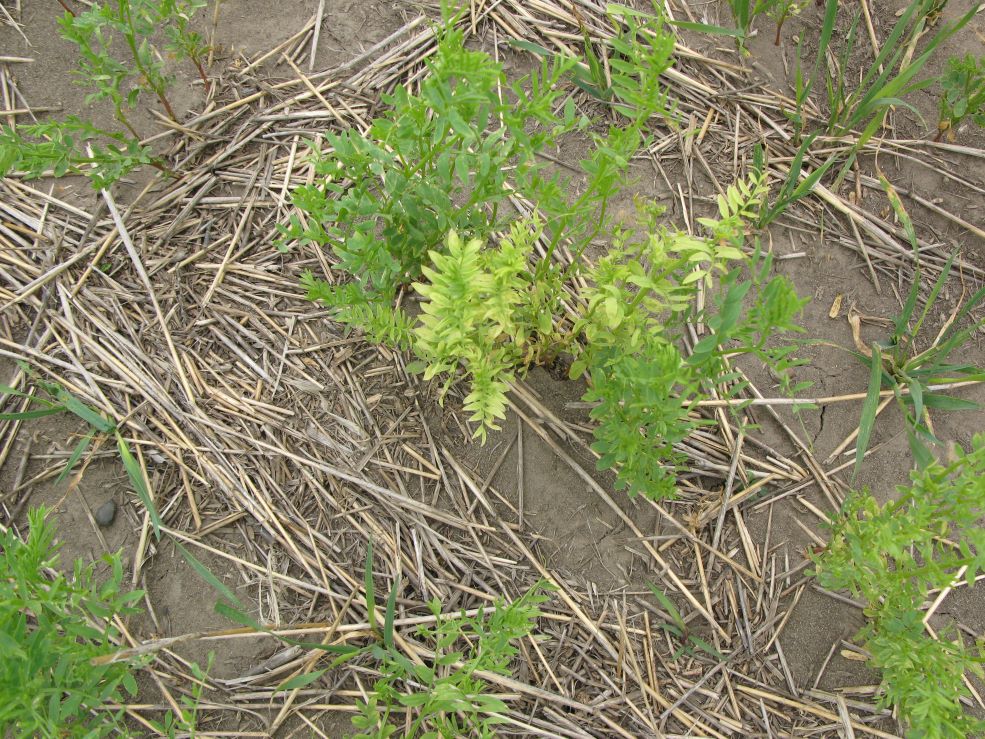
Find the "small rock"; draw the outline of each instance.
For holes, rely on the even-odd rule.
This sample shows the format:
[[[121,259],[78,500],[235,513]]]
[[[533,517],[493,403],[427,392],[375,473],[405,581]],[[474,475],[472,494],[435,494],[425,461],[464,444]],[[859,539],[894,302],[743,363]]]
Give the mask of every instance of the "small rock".
[[[100,526],[105,528],[111,525],[114,521],[117,510],[117,505],[114,500],[110,499],[105,502],[95,511],[94,516],[96,523]]]

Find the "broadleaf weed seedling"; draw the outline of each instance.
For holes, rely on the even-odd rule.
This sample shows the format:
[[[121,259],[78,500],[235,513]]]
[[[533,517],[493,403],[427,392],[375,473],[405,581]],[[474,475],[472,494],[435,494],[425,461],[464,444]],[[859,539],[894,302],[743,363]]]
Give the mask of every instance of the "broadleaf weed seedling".
[[[99,128],[75,116],[70,116],[63,120],[21,125],[14,128],[6,126],[0,127],[0,175],[15,170],[23,172],[27,178],[39,178],[49,174],[60,177],[70,173],[88,177],[95,189],[104,189],[136,168],[145,164],[161,167],[150,148],[141,144],[136,138]]]
[[[109,571],[108,577],[97,577],[96,564],[75,559],[70,576],[58,572],[60,545],[55,542],[55,530],[47,509],[43,507],[29,510],[27,539],[21,540],[11,528],[0,528],[0,650],[0,725],[8,736],[31,736],[53,739],[71,736],[92,737],[131,735],[123,721],[125,697],[137,695],[138,688],[134,673],[147,664],[149,657],[119,651],[123,636],[113,619],[142,613],[136,604],[145,594],[140,590],[126,592],[122,589],[123,569],[120,552],[102,555],[101,562]],[[179,715],[168,709],[161,722],[150,722],[162,735],[173,737],[180,731],[194,736],[197,716],[211,658],[205,671],[192,661],[190,668],[195,679],[190,695],[182,695]]]
[[[935,140],[939,141],[946,133],[949,141],[954,141],[956,128],[967,118],[972,120],[978,127],[985,127],[985,57],[981,57],[977,60],[970,54],[966,54],[963,58],[955,57],[948,59],[945,71],[940,80],[942,91],[939,103],[939,118],[938,131]]]
[[[787,20],[797,15],[810,4],[810,0],[729,0],[729,4],[736,27],[734,29],[697,22],[675,21],[673,25],[696,31],[718,35],[732,36],[736,38],[741,53],[748,55],[746,44],[753,33],[752,24],[759,15],[766,15],[776,22],[775,45],[780,46],[782,27]]]
[[[307,274],[303,281],[310,297],[331,307],[335,318],[368,331],[370,337],[403,347],[412,345],[429,368],[427,377],[470,363],[475,394],[469,400],[482,436],[503,413],[506,381],[516,367],[550,359],[552,320],[566,275],[551,257],[563,238],[576,257],[570,270],[578,270],[585,247],[608,227],[607,203],[620,191],[629,160],[643,143],[643,129],[653,115],[669,115],[667,96],[658,76],[670,65],[674,39],[656,18],[615,6],[610,11],[623,25],[623,33],[613,43],[612,102],[624,121],[602,134],[591,132],[560,83],[574,71],[578,60],[542,55],[539,70],[511,85],[489,55],[465,49],[461,32],[447,26],[439,31],[439,46],[417,96],[399,88],[385,100],[392,106],[364,136],[352,131],[325,135],[331,153],[312,152],[321,183],[295,190],[293,201],[300,211],[282,231],[286,240],[331,247],[350,281],[336,285]],[[588,181],[575,198],[568,196],[568,183],[546,172],[540,153],[555,145],[561,135],[578,130],[590,136],[594,145],[580,166]],[[527,196],[538,208],[532,219],[510,229],[510,238],[488,253],[479,246],[492,232],[504,230],[515,217],[500,211],[514,191]],[[414,289],[427,301],[420,328],[395,305],[397,294],[424,275]],[[506,286],[520,296],[508,304],[490,300],[489,285]],[[473,333],[475,325],[492,327],[509,345]],[[546,254],[529,266],[520,259],[532,259],[534,240],[544,240]],[[437,314],[450,305],[459,310],[455,316]]]
[[[572,375],[592,378],[586,399],[601,404],[592,412],[601,469],[616,468],[619,486],[654,497],[673,496],[677,455],[673,446],[694,429],[693,403],[715,386],[732,380],[727,358],[744,354],[757,355],[784,375],[794,364],[790,347],[773,348],[766,338],[792,329],[803,303],[784,278],[769,278],[771,260],[757,251],[747,259],[745,230],[757,216],[767,190],[760,172],[732,186],[719,200],[719,217],[699,220],[706,233],[700,237],[667,230],[658,223],[658,209],[644,205],[644,228],[611,229],[607,204],[622,191],[630,159],[644,143],[651,118],[673,115],[659,76],[670,64],[674,40],[659,17],[612,5],[608,11],[622,32],[609,42],[610,96],[620,121],[601,133],[590,132],[561,83],[576,73],[576,61],[530,49],[540,57],[540,68],[522,82],[507,86],[500,67],[485,54],[464,49],[461,32],[445,27],[418,96],[399,88],[387,100],[391,110],[373,123],[367,136],[350,131],[324,137],[332,153],[313,152],[320,183],[295,190],[294,203],[300,211],[282,231],[286,241],[332,247],[346,281],[336,285],[307,274],[303,280],[310,296],[332,307],[334,318],[365,330],[371,338],[413,350],[418,360],[410,365],[428,379],[444,376],[446,389],[463,371],[470,385],[465,404],[481,440],[505,415],[509,382],[517,375],[564,352],[574,355]],[[592,138],[588,156],[580,163],[586,182],[579,195],[569,197],[567,183],[546,170],[538,154],[564,134],[580,130]],[[514,190],[536,204],[533,215],[507,224],[501,207]],[[686,361],[680,347],[689,319],[711,328]],[[580,258],[590,242],[611,234],[615,243],[593,268]],[[575,315],[561,303],[568,289],[577,289],[588,308]],[[722,294],[699,313],[692,306],[699,287]],[[402,307],[410,288],[422,299],[419,316]],[[576,259],[566,265],[553,257],[563,239]],[[575,288],[569,277],[584,277],[589,287]],[[499,98],[500,87],[512,90],[510,99]]]
[[[362,646],[297,641],[259,625],[245,613],[245,608],[232,591],[179,543],[178,550],[190,565],[223,597],[215,611],[259,632],[265,632],[284,644],[336,656],[326,667],[296,673],[277,686],[277,692],[303,688],[344,663],[360,658],[371,660],[380,675],[364,700],[356,700],[357,714],[351,720],[360,737],[390,737],[400,730],[390,716],[400,710],[404,737],[492,736],[492,727],[505,722],[506,702],[491,693],[482,672],[509,676],[511,663],[518,651],[515,643],[534,632],[541,605],[549,601],[553,586],[542,580],[510,603],[499,597],[491,607],[482,607],[474,614],[445,615],[437,598],[428,604],[433,620],[417,627],[416,634],[424,643],[417,653],[427,659],[413,661],[400,652],[395,628],[397,599],[401,584],[394,580],[382,609],[378,603],[374,575],[374,551],[371,539],[367,546],[363,577],[364,604],[368,626],[367,643]]]
[[[489,684],[477,673],[486,672],[510,676],[510,663],[518,651],[515,643],[532,633],[541,614],[540,606],[550,600],[551,585],[541,580],[520,597],[508,603],[500,597],[491,608],[482,608],[474,615],[449,616],[442,613],[442,603],[436,599],[428,603],[434,625],[422,624],[415,634],[423,640],[431,655],[425,663],[414,663],[397,650],[394,633],[395,607],[399,583],[395,581],[387,599],[382,633],[376,627],[376,606],[372,575],[373,557],[371,543],[367,550],[365,581],[366,609],[377,639],[359,652],[373,659],[380,674],[366,700],[356,702],[358,714],[352,718],[353,727],[360,730],[359,737],[389,737],[399,730],[389,719],[398,705],[412,712],[413,720],[405,718],[403,736],[409,738],[439,736],[491,736],[494,727],[505,722],[506,702],[489,692]]]
[[[587,370],[592,379],[584,400],[598,403],[590,415],[597,421],[593,449],[601,455],[597,467],[617,470],[617,487],[655,498],[673,497],[676,480],[676,466],[684,459],[675,448],[701,421],[693,416],[694,404],[715,387],[729,395],[738,392],[742,386],[721,387],[732,375],[727,359],[743,355],[757,356],[785,378],[795,365],[792,345],[770,345],[769,338],[798,330],[795,321],[804,304],[784,277],[770,277],[771,259],[756,250],[750,260],[743,250],[746,224],[756,215],[766,194],[765,181],[754,172],[750,181],[734,184],[718,202],[720,218],[699,218],[708,235],[700,237],[666,229],[658,224],[659,209],[644,209],[641,233],[622,233],[589,274],[590,286],[584,295],[588,307],[575,324],[574,333],[584,336],[584,343],[572,346],[576,357],[571,369],[572,378]],[[704,323],[710,332],[698,341],[686,359],[680,349],[686,322]],[[693,308],[699,283],[715,290],[704,310]]]

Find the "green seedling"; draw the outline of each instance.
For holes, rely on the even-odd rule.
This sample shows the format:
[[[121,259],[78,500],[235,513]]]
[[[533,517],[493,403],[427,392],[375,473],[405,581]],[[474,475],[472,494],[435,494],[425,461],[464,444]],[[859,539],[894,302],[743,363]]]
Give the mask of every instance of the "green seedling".
[[[486,672],[509,676],[512,659],[518,652],[515,642],[531,634],[540,615],[539,606],[548,601],[550,586],[543,582],[536,584],[521,597],[509,603],[499,599],[491,609],[480,608],[476,615],[469,616],[464,611],[454,617],[443,614],[441,601],[435,599],[429,603],[434,625],[420,625],[415,632],[431,656],[423,663],[412,662],[397,649],[394,628],[396,602],[399,583],[395,581],[387,600],[382,630],[378,630],[372,570],[372,546],[368,548],[364,582],[368,618],[377,634],[377,640],[361,651],[372,659],[381,675],[365,700],[356,700],[358,713],[351,721],[361,737],[389,737],[399,730],[389,719],[400,707],[410,714],[400,721],[404,737],[455,736],[493,736],[493,727],[503,723],[508,707],[503,700],[489,692],[489,684],[477,673]]]
[[[166,94],[174,79],[165,70],[162,56],[152,40],[157,32],[163,31],[168,40],[168,50],[195,63],[204,82],[208,82],[202,63],[207,48],[200,36],[189,29],[189,22],[195,11],[206,6],[204,0],[111,0],[104,4],[95,3],[89,10],[78,14],[66,13],[59,21],[62,36],[76,45],[80,56],[78,73],[80,84],[93,89],[86,101],[107,99],[112,103],[117,119],[137,138],[125,112],[137,104],[140,93],[144,90],[155,95],[171,119],[178,120]],[[114,51],[122,45],[126,52],[124,57],[115,56]]]
[[[296,214],[282,231],[288,241],[331,247],[343,272],[348,274],[368,301],[389,308],[398,290],[418,278],[431,250],[439,248],[450,231],[480,238],[506,223],[500,212],[512,191],[510,181],[534,179],[546,191],[546,178],[537,179],[542,165],[535,156],[556,139],[558,128],[568,130],[583,124],[567,104],[563,120],[552,113],[561,94],[558,83],[575,62],[546,61],[528,78],[529,90],[513,85],[514,100],[500,99],[498,90],[508,85],[500,67],[484,53],[466,50],[460,31],[444,31],[419,95],[410,95],[402,86],[384,100],[391,106],[365,136],[353,131],[326,135],[327,152],[313,147],[312,157],[320,182],[294,191],[293,203],[304,215],[304,221]],[[344,304],[346,296],[339,293],[338,304]]]
[[[140,498],[149,514],[155,536],[159,538],[161,521],[153,501],[141,466],[131,451],[119,428],[114,422],[107,420],[103,414],[80,400],[74,395],[57,384],[43,381],[29,367],[21,366],[26,373],[33,378],[35,384],[45,395],[28,394],[6,385],[0,385],[0,407],[8,397],[18,397],[27,400],[28,410],[0,413],[0,420],[26,420],[69,412],[85,422],[91,428],[76,445],[69,457],[58,479],[63,480],[80,460],[98,435],[114,439],[121,459],[133,488]]]
[[[764,228],[774,221],[790,206],[810,193],[830,169],[838,163],[837,157],[831,156],[808,174],[802,177],[804,161],[818,135],[810,134],[800,145],[791,161],[779,191],[771,202],[764,200],[757,215],[756,224],[758,228]],[[767,165],[765,152],[761,146],[757,144],[754,150],[753,163],[753,170],[761,176],[765,176]]]
[[[537,584],[521,597],[507,604],[500,599],[491,609],[481,609],[477,615],[445,616],[437,599],[429,604],[435,625],[418,627],[416,635],[433,655],[423,664],[415,664],[397,651],[392,635],[367,650],[381,675],[365,700],[357,700],[357,714],[351,722],[363,737],[389,736],[399,729],[389,720],[398,707],[408,710],[413,719],[401,719],[405,738],[432,736],[492,736],[494,727],[505,722],[503,716],[508,710],[507,703],[490,692],[488,683],[476,673],[487,672],[509,676],[511,659],[519,652],[514,642],[530,635],[540,614],[539,606],[549,600],[544,584]],[[386,621],[392,630],[393,614],[388,605]]]
[[[896,499],[881,505],[867,492],[852,493],[832,523],[830,543],[812,555],[820,583],[826,588],[846,590],[864,603],[868,623],[857,636],[870,654],[873,666],[882,671],[881,706],[894,706],[908,729],[906,735],[939,739],[980,735],[985,723],[964,713],[960,699],[971,695],[964,678],[967,673],[982,678],[983,645],[967,646],[956,630],[936,635],[926,626],[922,609],[935,592],[964,582],[970,587],[985,567],[985,532],[980,523],[985,513],[985,435],[976,435],[967,454],[955,447],[947,464],[933,462],[911,475],[911,485],[898,487]]]
[[[617,470],[616,486],[657,499],[675,495],[676,469],[684,457],[675,447],[702,421],[693,414],[696,402],[714,390],[728,397],[743,389],[729,366],[729,358],[747,355],[756,356],[785,378],[795,365],[793,344],[775,345],[768,340],[798,329],[794,321],[804,304],[784,277],[770,277],[771,260],[756,249],[750,259],[744,251],[745,225],[755,216],[767,191],[761,178],[733,185],[718,201],[720,217],[698,219],[708,234],[702,237],[667,230],[657,224],[658,210],[644,210],[642,233],[624,233],[588,275],[591,286],[583,295],[588,307],[575,324],[574,332],[584,339],[571,350],[577,356],[570,371],[573,378],[586,371],[592,379],[584,400],[598,404],[590,413],[597,422],[593,449],[601,455],[597,467]],[[709,328],[686,359],[679,349],[688,321],[704,323]],[[699,312],[693,308],[700,287],[710,292],[707,306]]]
[[[671,599],[651,583],[647,583],[650,590],[659,603],[662,609],[669,617],[671,621],[659,623],[658,627],[679,641],[680,645],[672,656],[672,660],[676,660],[684,654],[693,655],[698,651],[702,651],[720,661],[726,661],[725,657],[709,643],[692,632],[690,628]]]
[[[481,608],[473,616],[463,612],[451,616],[444,614],[439,600],[428,603],[434,621],[416,628],[415,634],[425,648],[416,652],[427,659],[413,661],[400,652],[395,624],[400,581],[394,581],[382,610],[376,598],[373,541],[368,542],[363,577],[363,601],[368,625],[368,643],[363,646],[300,642],[270,631],[246,615],[244,606],[232,591],[182,546],[177,547],[184,558],[221,596],[216,612],[287,644],[336,656],[328,666],[294,674],[277,687],[277,692],[297,690],[312,684],[345,662],[361,658],[372,662],[380,676],[364,699],[356,701],[357,713],[351,721],[361,737],[387,738],[399,732],[407,738],[424,737],[491,736],[492,728],[504,722],[502,715],[509,709],[503,700],[492,694],[482,672],[510,676],[512,660],[518,652],[515,642],[531,634],[541,613],[538,607],[549,600],[550,585],[539,581],[522,596],[508,603],[499,598],[491,608]],[[396,713],[401,715],[399,727],[390,721]]]
[[[642,129],[653,115],[666,113],[666,94],[657,77],[669,64],[674,38],[659,27],[659,19],[615,8],[626,28],[616,51],[635,65],[624,69],[613,59],[612,96],[627,123],[592,136],[594,145],[581,165],[588,182],[576,198],[570,198],[568,182],[546,171],[541,153],[553,147],[564,133],[587,127],[587,120],[576,115],[574,100],[564,98],[562,80],[574,71],[577,60],[542,55],[539,71],[511,86],[489,55],[465,49],[461,33],[445,27],[419,96],[400,89],[387,99],[392,108],[373,124],[367,137],[351,131],[325,137],[331,153],[313,153],[322,182],[296,190],[292,199],[300,211],[283,230],[286,240],[331,247],[350,281],[336,285],[307,274],[302,281],[310,297],[332,308],[334,318],[365,330],[371,338],[405,348],[414,345],[430,376],[465,363],[477,394],[469,398],[482,437],[502,413],[505,384],[518,362],[524,365],[550,359],[552,322],[562,288],[560,268],[551,258],[563,239],[577,256],[608,227],[607,203],[619,192],[630,159],[643,142]],[[537,215],[522,228],[507,228],[516,216],[500,211],[515,191],[537,204]],[[419,327],[394,303],[397,294],[411,285],[427,302]],[[513,236],[488,253],[479,246],[492,232],[507,229]],[[490,285],[509,288],[517,304],[488,301]],[[538,239],[546,245],[544,256],[527,267]],[[439,306],[455,306],[457,315],[439,315]],[[474,333],[474,326],[496,327],[491,335]],[[500,97],[500,88],[510,89],[510,97]],[[582,262],[576,258],[569,269],[578,270]]]
[[[601,469],[617,469],[619,486],[657,498],[673,495],[678,454],[673,447],[694,428],[693,403],[711,391],[738,390],[727,358],[751,353],[765,360],[783,377],[793,365],[791,347],[768,346],[767,337],[794,329],[793,319],[803,304],[783,278],[769,278],[770,260],[757,252],[747,260],[745,234],[766,196],[761,174],[731,187],[719,200],[719,218],[698,219],[705,231],[700,237],[667,230],[657,223],[658,209],[645,205],[644,229],[611,228],[607,204],[623,190],[627,164],[643,143],[651,117],[670,115],[667,97],[657,78],[668,66],[674,42],[659,17],[610,5],[623,31],[609,46],[610,83],[594,93],[609,97],[621,118],[603,134],[591,132],[592,148],[581,166],[586,182],[573,199],[565,182],[547,174],[540,154],[567,132],[586,128],[560,83],[577,74],[578,62],[531,48],[540,58],[540,70],[518,84],[507,85],[501,70],[486,54],[465,50],[460,33],[446,28],[417,97],[399,89],[388,101],[392,107],[364,136],[351,131],[325,137],[332,154],[315,152],[315,167],[323,181],[293,193],[298,213],[283,230],[286,241],[332,248],[348,281],[336,285],[307,274],[303,281],[310,297],[330,306],[334,318],[365,330],[370,338],[413,351],[417,358],[408,368],[445,381],[443,393],[462,373],[470,384],[465,404],[480,440],[505,416],[509,383],[534,365],[548,363],[562,351],[574,355],[573,376],[590,376],[596,443]],[[503,217],[500,206],[513,191],[525,195],[537,208],[530,218]],[[711,329],[685,361],[679,347],[690,319]],[[612,235],[615,244],[594,268],[581,256],[596,237]],[[396,305],[411,289],[422,299],[418,316]],[[563,239],[575,257],[566,264],[554,256]],[[562,299],[573,290],[585,311],[572,311]],[[708,291],[705,310],[692,310],[699,290]],[[600,87],[601,62],[587,65]],[[512,101],[499,97],[500,87],[512,90]]]
[[[0,176],[16,170],[29,179],[47,176],[83,175],[89,178],[94,189],[105,189],[141,165],[148,164],[164,170],[149,148],[139,143],[138,139],[99,128],[75,116],[70,116],[63,120],[0,128]]]
[[[76,116],[26,125],[0,127],[0,176],[16,171],[29,178],[75,174],[87,176],[95,189],[104,189],[141,165],[149,164],[166,173],[167,169],[141,141],[129,115],[144,90],[155,94],[172,120],[176,116],[165,93],[173,80],[165,71],[162,58],[151,38],[161,30],[167,38],[167,49],[176,56],[193,61],[206,86],[209,82],[202,63],[209,49],[200,35],[190,29],[189,22],[195,11],[205,6],[204,0],[115,0],[104,5],[96,4],[84,12],[77,14],[68,9],[59,22],[61,35],[76,45],[79,53],[78,81],[92,91],[86,97],[87,104],[105,99],[111,104],[117,121],[126,130],[126,134],[99,127]],[[122,46],[128,53],[122,57],[115,56],[113,52]]]
[[[765,13],[775,4],[777,0],[729,0],[728,4],[732,12],[733,19],[736,25],[736,36],[740,51],[747,55],[746,45],[753,31],[752,26],[755,18]],[[702,24],[696,30],[712,31],[712,29]]]
[[[882,44],[881,50],[866,71],[858,85],[849,90],[846,83],[848,56],[854,48],[860,16],[856,15],[850,27],[840,60],[835,66],[824,65],[829,102],[828,135],[844,136],[855,130],[859,132],[855,148],[855,152],[866,144],[882,126],[887,112],[894,106],[906,107],[919,116],[915,108],[904,100],[904,96],[933,84],[934,78],[918,79],[920,74],[938,47],[968,23],[978,11],[977,4],[952,23],[944,25],[927,41],[922,45],[919,54],[911,57],[907,52],[925,32],[927,18],[934,11],[936,0],[913,0],[900,17]],[[830,4],[838,0],[828,0]]]
[[[658,79],[670,66],[674,49],[674,36],[665,29],[663,11],[655,1],[653,7],[654,14],[644,13],[622,5],[611,3],[606,8],[609,18],[619,31],[615,37],[601,43],[602,54],[597,53],[587,28],[582,25],[584,60],[579,60],[571,69],[571,78],[574,85],[599,100],[612,104],[614,109],[632,121],[642,115],[659,114],[665,118],[671,118],[673,113],[664,87]],[[532,53],[544,59],[566,59],[542,46],[523,40],[510,40],[512,46]]]
[[[776,2],[772,2],[767,10],[768,15],[773,19],[776,24],[776,31],[774,43],[778,47],[781,43],[781,34],[784,23],[791,18],[797,16],[809,5],[811,0],[777,0]]]
[[[42,737],[52,739],[70,736],[100,737],[126,734],[122,708],[109,708],[108,704],[119,705],[138,691],[133,671],[140,664],[131,660],[96,664],[93,659],[113,653],[122,637],[112,618],[140,612],[133,604],[143,596],[142,591],[122,592],[121,587],[123,572],[119,554],[105,555],[102,561],[110,567],[109,579],[98,582],[93,565],[76,560],[72,577],[49,573],[59,565],[53,526],[46,521],[47,510],[40,508],[28,512],[29,532],[25,541],[17,537],[12,529],[0,530],[0,683],[0,725],[5,735]]]
[[[985,325],[985,319],[969,320],[970,315],[985,299],[985,287],[979,289],[961,305],[956,307],[936,335],[928,339],[921,332],[951,273],[954,254],[945,263],[922,308],[918,310],[921,271],[918,258],[913,282],[902,310],[893,323],[893,333],[886,341],[872,343],[869,347],[860,345],[856,356],[869,367],[870,377],[867,394],[862,407],[856,450],[854,474],[860,469],[872,432],[882,389],[891,390],[905,420],[910,448],[918,465],[925,466],[933,460],[928,444],[940,444],[933,432],[930,416],[932,410],[962,410],[978,408],[978,404],[933,391],[933,385],[985,379],[985,372],[973,365],[953,362],[950,356],[969,341],[980,327]],[[879,176],[892,206],[916,250],[916,237],[912,223],[896,192],[884,177]]]
[[[478,424],[476,435],[484,441],[488,429],[497,429],[496,421],[505,417],[507,390],[516,368],[540,363],[545,356],[554,356],[560,338],[554,329],[554,316],[559,310],[563,292],[559,272],[548,265],[531,270],[530,265],[533,248],[542,233],[538,223],[520,221],[490,250],[478,239],[463,242],[454,231],[448,237],[445,253],[431,251],[432,266],[422,268],[427,282],[414,283],[414,288],[424,300],[419,321],[413,331],[412,345],[423,366],[425,380],[444,373],[446,390],[462,365],[471,384],[464,408],[473,414],[469,420]]]
[[[189,668],[192,674],[192,683],[189,693],[181,693],[179,709],[177,715],[172,709],[166,712],[162,721],[150,721],[151,726],[157,731],[159,735],[174,739],[180,735],[194,738],[196,734],[198,721],[198,715],[204,691],[207,686],[208,674],[212,668],[215,656],[213,652],[209,652],[205,669],[193,661],[189,663]]]
[[[728,0],[736,27],[730,28],[710,24],[684,21],[675,21],[673,25],[691,30],[718,35],[735,37],[742,53],[747,54],[746,44],[753,33],[752,24],[759,15],[766,15],[776,22],[775,45],[780,46],[782,27],[788,19],[797,15],[809,4],[811,0]]]
[[[175,57],[187,59],[194,64],[207,92],[211,88],[211,83],[205,69],[210,47],[201,35],[191,29],[190,22],[193,15],[199,10],[207,6],[206,0],[161,0],[159,16],[168,40],[167,48]]]
[[[949,141],[954,141],[956,128],[967,118],[971,120],[979,127],[985,127],[985,57],[980,57],[977,61],[970,53],[961,58],[953,57],[948,59],[945,71],[940,80],[942,91],[939,103],[939,118],[938,131],[935,140],[939,141],[946,134]]]
[[[933,79],[918,79],[919,75],[938,47],[968,23],[978,10],[976,6],[952,23],[944,26],[922,47],[922,51],[914,57],[907,52],[926,31],[928,18],[937,11],[937,0],[913,0],[900,17],[858,85],[849,89],[845,73],[856,45],[861,16],[861,10],[854,16],[837,54],[831,49],[840,4],[838,0],[827,0],[817,53],[811,74],[805,78],[802,63],[802,40],[799,44],[795,80],[795,109],[785,113],[795,126],[799,145],[775,201],[761,212],[757,225],[764,227],[776,219],[789,206],[812,191],[818,182],[831,171],[837,170],[836,184],[850,171],[858,153],[879,131],[889,110],[896,106],[905,107],[920,115],[903,97],[933,84]],[[816,138],[822,134],[855,137],[849,150],[833,152],[807,176],[802,177],[804,162]],[[815,131],[804,137],[808,124],[805,106],[819,79],[823,81],[828,100],[829,116],[824,131]],[[757,149],[753,167],[764,167],[764,154]]]

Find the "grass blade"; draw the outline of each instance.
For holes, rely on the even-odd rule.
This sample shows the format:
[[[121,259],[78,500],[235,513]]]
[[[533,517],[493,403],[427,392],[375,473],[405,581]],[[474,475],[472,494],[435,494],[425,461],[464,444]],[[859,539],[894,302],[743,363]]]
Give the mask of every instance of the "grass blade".
[[[372,630],[376,631],[375,618],[375,594],[373,576],[373,543],[371,537],[367,544],[367,552],[364,573],[365,602],[367,613],[367,620]]]
[[[881,354],[877,345],[873,343],[872,347],[869,387],[862,407],[857,442],[855,463],[852,475],[852,481],[856,478],[866,451],[874,424],[880,397],[883,370]]]
[[[119,431],[116,430],[117,447],[131,483],[147,510],[154,530],[155,538],[160,539],[160,530],[161,520],[152,499],[142,470]]]
[[[30,411],[4,413],[0,413],[0,420],[6,421],[10,420],[14,421],[19,420],[28,420],[65,412],[66,408],[59,406],[49,408]]]
[[[399,582],[395,580],[389,594],[386,608],[384,630],[383,634],[385,646],[391,649],[394,647],[394,627],[396,600],[399,587]]]
[[[681,631],[686,631],[686,625],[678,610],[666,594],[659,590],[655,585],[648,583],[649,588],[660,604]]]
[[[231,589],[220,580],[201,562],[193,555],[178,541],[174,541],[175,546],[181,555],[193,570],[214,589],[223,597],[231,603],[242,609],[243,605]]]
[[[542,46],[531,42],[519,39],[510,39],[508,42],[510,46],[536,55],[541,57],[550,58],[554,56],[554,53]]]
[[[90,432],[79,441],[66,463],[62,471],[56,479],[56,484],[62,482],[84,453],[89,446],[93,438],[95,432]]]
[[[923,404],[925,408],[938,409],[948,411],[971,410],[977,410],[981,408],[980,403],[942,394],[932,393],[925,393],[923,396]]]
[[[744,34],[740,29],[734,28],[730,28],[709,24],[686,21],[669,21],[668,25],[679,27],[684,29],[716,35],[728,36],[738,38],[743,38]]]
[[[115,424],[106,419],[98,412],[84,403],[67,391],[60,388],[57,394],[58,401],[62,403],[66,409],[80,418],[99,431],[105,433],[112,433],[116,428]]]
[[[327,669],[320,669],[309,673],[303,673],[295,676],[285,681],[276,687],[274,693],[288,691],[302,688],[314,682],[327,672]]]

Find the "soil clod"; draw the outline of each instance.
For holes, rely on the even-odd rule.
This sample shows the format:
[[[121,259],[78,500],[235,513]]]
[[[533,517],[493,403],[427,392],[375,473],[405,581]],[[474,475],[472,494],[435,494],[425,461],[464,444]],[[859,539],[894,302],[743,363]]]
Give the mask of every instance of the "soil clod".
[[[105,528],[110,526],[114,522],[117,511],[117,505],[114,500],[110,499],[105,502],[95,511],[94,516],[96,523],[101,527]]]

